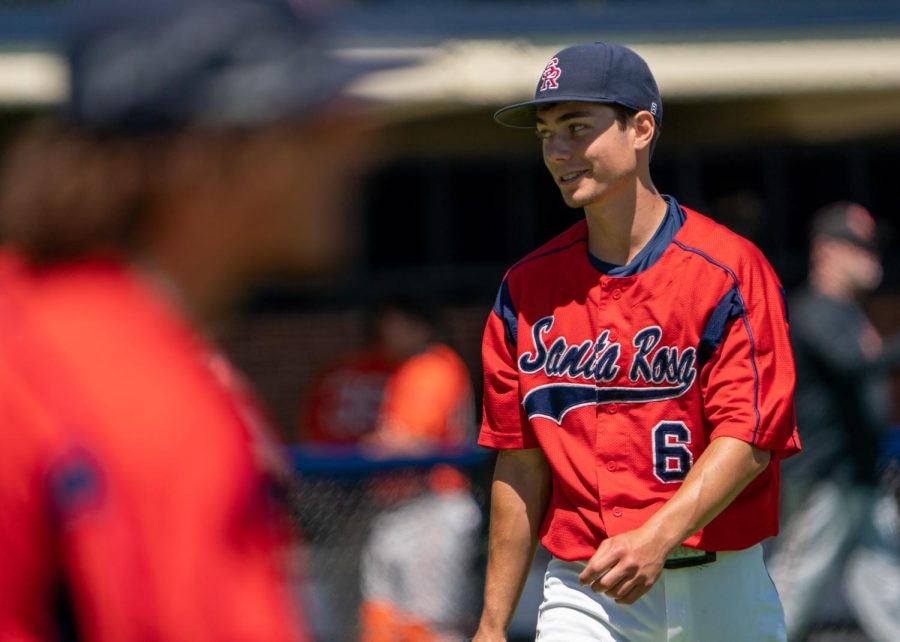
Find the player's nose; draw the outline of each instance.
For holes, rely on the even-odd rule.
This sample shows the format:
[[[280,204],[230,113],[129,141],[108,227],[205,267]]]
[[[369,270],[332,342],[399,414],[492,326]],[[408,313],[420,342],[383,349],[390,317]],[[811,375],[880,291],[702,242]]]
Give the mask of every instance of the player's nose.
[[[544,141],[543,150],[544,158],[548,165],[568,161],[572,156],[572,152],[571,145],[560,136],[553,136]]]

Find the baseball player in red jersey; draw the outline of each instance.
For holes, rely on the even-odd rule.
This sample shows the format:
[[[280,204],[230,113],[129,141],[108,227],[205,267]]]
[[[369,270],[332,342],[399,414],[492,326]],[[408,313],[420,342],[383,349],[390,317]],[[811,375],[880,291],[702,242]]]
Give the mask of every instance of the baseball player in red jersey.
[[[271,270],[304,274],[327,268],[344,246],[340,200],[354,179],[356,157],[368,126],[337,97],[355,70],[328,56],[308,24],[277,4],[221,0],[183,4],[119,3],[94,16],[70,43],[72,94],[67,118],[30,129],[7,153],[0,188],[0,346],[0,640],[47,641],[73,639],[119,642],[161,640],[192,642],[238,640],[304,641],[308,639],[289,571],[295,549],[289,537],[284,464],[251,393],[203,336],[202,323],[217,318],[244,288]]]
[[[662,119],[662,104],[652,72],[635,52],[615,44],[597,43],[566,48],[551,59],[538,82],[534,100],[500,109],[494,117],[504,126],[536,128],[546,165],[568,206],[584,208],[586,218],[515,264],[504,277],[482,341],[485,378],[484,415],[479,444],[499,450],[492,488],[490,540],[483,613],[474,641],[503,641],[539,537],[551,554],[537,626],[539,642],[606,641],[756,642],[785,639],[783,611],[764,566],[760,541],[777,533],[779,460],[800,450],[793,417],[794,366],[788,341],[786,311],[778,278],[759,251],[749,242],[654,189],[648,166]]]
[[[93,262],[37,271],[25,266],[1,280],[0,329],[4,338],[0,358],[6,380],[0,405],[5,428],[0,443],[0,490],[7,522],[0,530],[4,550],[16,552],[5,560],[0,585],[0,638],[49,640],[73,626],[87,640],[184,639],[302,639],[284,563],[289,543],[286,517],[274,493],[285,473],[262,417],[225,364],[146,283],[114,262]],[[55,601],[70,614],[63,619],[49,608]]]

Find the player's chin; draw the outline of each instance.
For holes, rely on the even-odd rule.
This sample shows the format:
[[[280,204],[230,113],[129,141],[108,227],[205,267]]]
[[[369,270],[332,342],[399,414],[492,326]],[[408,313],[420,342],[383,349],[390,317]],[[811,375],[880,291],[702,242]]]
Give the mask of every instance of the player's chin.
[[[587,199],[580,197],[575,193],[565,188],[560,188],[560,192],[564,202],[569,208],[582,208],[590,203],[590,199]]]
[[[606,191],[602,189],[593,188],[583,185],[578,187],[568,187],[560,186],[560,193],[566,205],[571,208],[584,208],[588,206],[599,202],[605,200]]]

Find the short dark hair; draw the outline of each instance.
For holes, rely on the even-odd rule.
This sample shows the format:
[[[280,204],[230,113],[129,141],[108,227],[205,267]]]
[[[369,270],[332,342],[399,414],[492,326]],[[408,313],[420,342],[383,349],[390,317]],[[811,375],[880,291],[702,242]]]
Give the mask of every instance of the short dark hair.
[[[610,103],[609,107],[613,109],[616,121],[619,123],[620,127],[624,128],[630,120],[640,111],[617,103]],[[661,127],[658,121],[654,118],[655,126],[654,133],[650,148],[650,157],[652,158],[657,143],[661,133]]]
[[[611,103],[607,105],[614,111],[617,122],[623,127],[627,124],[630,119],[634,117],[634,115],[638,113],[638,110],[615,103]]]
[[[39,122],[25,131],[9,150],[0,174],[0,240],[15,247],[33,263],[47,263],[74,258],[98,250],[124,250],[129,247],[144,216],[157,172],[160,141],[142,141],[130,138],[104,138],[57,123]]]

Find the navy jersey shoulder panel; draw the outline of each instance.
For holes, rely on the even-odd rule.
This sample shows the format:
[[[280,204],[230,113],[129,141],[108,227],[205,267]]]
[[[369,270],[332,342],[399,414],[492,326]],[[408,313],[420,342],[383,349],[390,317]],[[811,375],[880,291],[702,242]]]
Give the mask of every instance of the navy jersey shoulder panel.
[[[788,298],[785,290],[783,286],[779,288],[779,293],[781,297],[783,307],[785,322],[789,324],[790,322],[790,314],[789,309]]]
[[[698,255],[711,264],[726,272],[732,280],[734,291],[741,308],[741,318],[748,336],[750,348],[749,357],[754,376],[754,394],[753,403],[755,415],[755,423],[753,441],[755,443],[758,430],[761,423],[761,417],[759,407],[759,374],[755,356],[756,350],[754,337],[748,319],[746,305],[740,292],[738,279],[734,271],[729,267],[714,258],[704,251],[687,245],[675,239],[674,244],[685,251]]]
[[[667,195],[662,195],[668,205],[666,212],[659,226],[651,239],[629,263],[621,266],[606,262],[588,253],[588,257],[593,266],[600,272],[611,277],[622,277],[635,275],[646,270],[656,263],[669,246],[677,233],[684,224],[686,216],[674,197]]]
[[[745,311],[742,300],[736,286],[733,286],[719,301],[705,326],[700,339],[698,349],[698,363],[702,367],[719,346],[723,340],[726,328],[729,322],[743,315]]]
[[[509,291],[508,282],[504,279],[500,287],[492,310],[503,322],[507,341],[510,345],[515,346],[517,341],[518,325],[517,313]]]

